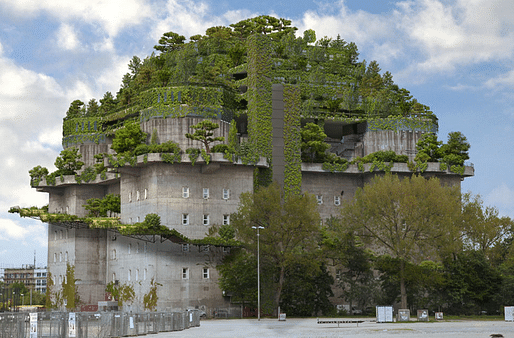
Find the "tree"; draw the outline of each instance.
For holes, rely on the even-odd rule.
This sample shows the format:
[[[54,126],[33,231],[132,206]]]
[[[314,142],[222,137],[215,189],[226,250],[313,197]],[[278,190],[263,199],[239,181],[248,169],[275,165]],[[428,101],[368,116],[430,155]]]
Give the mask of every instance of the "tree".
[[[361,238],[366,239],[376,248],[389,253],[392,257],[400,260],[400,291],[402,308],[407,308],[407,293],[405,287],[405,266],[407,262],[424,260],[428,257],[435,257],[448,251],[452,251],[459,242],[455,240],[459,237],[456,221],[460,215],[459,191],[457,187],[448,187],[442,186],[437,178],[426,179],[420,176],[414,176],[400,180],[396,175],[388,174],[382,177],[376,176],[370,184],[365,185],[363,189],[358,189],[354,199],[344,204],[341,211],[342,223],[361,234]]]
[[[321,127],[316,124],[312,123],[308,123],[301,129],[301,149],[302,153],[301,156],[303,162],[310,162],[319,163],[324,161],[325,157],[325,152],[330,148],[329,144],[325,142],[326,135]]]
[[[119,194],[108,194],[103,198],[92,198],[87,200],[84,206],[85,210],[89,210],[88,217],[106,217],[108,212],[109,211],[117,213],[121,213],[120,209],[121,201]]]
[[[115,134],[111,148],[119,154],[126,152],[134,151],[136,147],[142,143],[146,141],[146,133],[142,132],[141,128],[139,124],[135,122],[131,122],[126,124],[123,128],[117,130]]]
[[[267,187],[262,187],[257,191],[253,193],[248,192],[241,195],[238,211],[232,215],[231,221],[236,231],[236,238],[245,243],[245,247],[256,254],[257,249],[256,234],[252,227],[264,227],[260,232],[260,255],[262,264],[270,264],[275,272],[274,276],[267,276],[271,280],[276,281],[274,300],[275,306],[279,305],[285,280],[285,273],[287,268],[299,263],[303,264],[305,273],[311,273],[319,271],[319,264],[312,258],[317,252],[318,243],[315,239],[319,237],[320,227],[320,220],[315,197],[307,194],[299,195],[292,195],[285,199],[283,190],[276,182]]]
[[[171,32],[164,33],[162,37],[159,39],[158,43],[159,44],[154,46],[154,49],[163,53],[170,52],[178,49],[182,47],[186,38],[184,36],[170,31]]]
[[[75,279],[75,267],[67,263],[66,274],[65,278],[63,279],[62,286],[62,294],[65,301],[66,307],[67,309],[72,310],[76,308],[79,304],[80,300],[76,287],[76,282],[79,279]]]
[[[327,315],[333,311],[334,307],[330,301],[329,297],[334,297],[331,286],[334,282],[334,278],[328,272],[325,264],[321,263],[318,271],[312,274],[306,274],[304,266],[299,263],[288,267],[286,272],[283,295],[280,304],[281,310],[293,316],[315,316],[320,314]]]
[[[284,36],[297,30],[297,27],[290,27],[291,23],[291,20],[281,18],[279,19],[271,16],[263,15],[258,17],[246,19],[234,24],[229,25],[234,29],[235,35],[241,38],[246,38],[253,34],[262,34],[269,35],[278,41]]]
[[[82,153],[79,153],[79,149],[75,147],[65,149],[61,151],[60,156],[57,157],[54,164],[57,168],[60,174],[65,175],[74,175],[79,170],[83,167],[84,163],[85,162],[79,161],[82,157]]]
[[[209,145],[213,142],[219,141],[223,141],[226,139],[223,137],[212,137],[214,134],[214,130],[220,128],[218,124],[209,120],[203,120],[197,124],[190,127],[196,131],[192,134],[188,133],[185,135],[187,138],[201,142],[204,146],[207,153],[210,153],[210,147]]]
[[[76,99],[78,100],[75,100],[71,103],[66,115],[65,119],[71,119],[81,117],[84,115],[85,111],[84,102],[81,102],[83,101]]]
[[[468,152],[470,148],[470,144],[467,142],[467,138],[460,132],[450,132],[448,135],[448,139],[447,143],[441,146],[442,161],[446,163],[451,166],[454,165],[463,166],[465,161],[469,159],[469,155]]]
[[[99,113],[99,106],[97,101],[93,98],[88,102],[85,116],[92,116],[90,117],[97,116]]]
[[[117,103],[114,97],[111,92],[107,91],[104,95],[102,99],[99,100],[100,104],[100,108],[99,109],[100,113],[105,114],[112,112],[116,107]]]
[[[42,167],[39,165],[33,168],[34,169],[29,170],[29,174],[31,178],[31,186],[37,186],[42,179],[46,178],[49,173],[48,169],[46,167]]]
[[[216,266],[216,268],[220,275],[218,282],[220,289],[224,291],[226,295],[231,295],[232,302],[240,302],[244,305],[249,303],[255,305],[257,300],[257,259],[253,254],[243,249],[237,249],[235,248],[231,250],[231,254],[225,257],[222,263]]]
[[[493,247],[500,244],[514,224],[512,220],[508,217],[500,217],[498,209],[494,207],[485,207],[480,195],[473,196],[469,193],[463,195],[463,203],[462,210],[463,214],[462,225],[464,238],[464,242],[468,245],[468,249],[479,251],[487,257],[490,258],[488,254]]]
[[[416,144],[416,149],[417,153],[415,159],[416,163],[427,162],[438,162],[441,157],[441,152],[440,148],[442,144],[442,141],[438,141],[436,135],[432,133],[423,134]]]

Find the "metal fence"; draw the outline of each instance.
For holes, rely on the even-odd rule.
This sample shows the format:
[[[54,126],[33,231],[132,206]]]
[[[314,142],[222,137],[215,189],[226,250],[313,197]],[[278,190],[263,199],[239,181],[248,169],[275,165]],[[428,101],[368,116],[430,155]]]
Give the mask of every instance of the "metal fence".
[[[161,332],[177,331],[200,326],[200,312],[195,309],[182,312],[123,313],[119,312],[56,312],[22,313],[0,313],[0,338],[101,338],[145,335]]]

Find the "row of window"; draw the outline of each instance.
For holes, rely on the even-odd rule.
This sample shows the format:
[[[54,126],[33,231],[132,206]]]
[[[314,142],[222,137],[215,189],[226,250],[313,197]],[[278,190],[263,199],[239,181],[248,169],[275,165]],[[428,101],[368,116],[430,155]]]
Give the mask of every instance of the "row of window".
[[[55,230],[54,233],[54,240],[63,239],[67,239],[68,237],[68,229],[64,230],[65,231],[61,230],[59,231]]]
[[[190,269],[188,268],[182,268],[182,279],[185,280],[189,279],[190,275]],[[202,268],[202,278],[204,279],[208,279],[210,278],[209,269],[210,268]]]
[[[64,262],[67,262],[68,260],[68,252],[65,252],[64,255],[64,257],[62,252],[58,252],[60,253],[54,253],[53,258],[53,262],[56,263],[58,259],[59,262],[63,262],[63,258],[64,258]]]
[[[202,220],[202,224],[205,226],[209,226],[211,223],[211,218],[209,214],[204,214]],[[190,215],[187,213],[183,213],[182,216],[182,225],[189,225],[190,223]],[[230,216],[229,214],[225,214],[224,216],[223,214],[223,220],[222,225],[226,225],[230,224]]]
[[[210,249],[209,245],[204,245],[200,246],[200,251],[203,252],[209,252],[210,250]],[[182,244],[182,251],[185,252],[189,252],[190,250],[190,245],[188,244]],[[223,247],[223,253],[229,253],[230,251],[230,247]]]
[[[136,201],[144,200],[148,199],[148,190],[146,189],[145,188],[141,197],[140,191],[136,191]],[[182,197],[185,198],[189,198],[190,196],[190,188],[186,186],[182,187]],[[203,188],[202,191],[202,195],[203,199],[209,199],[210,197],[210,192],[209,188]],[[222,192],[222,198],[227,201],[230,197],[230,189],[223,189]],[[129,192],[128,196],[128,200],[130,204],[133,200],[133,197],[132,192]]]
[[[341,196],[334,196],[334,205],[338,206],[341,205]],[[316,195],[316,199],[318,204],[320,205],[324,203],[323,200],[323,195]]]

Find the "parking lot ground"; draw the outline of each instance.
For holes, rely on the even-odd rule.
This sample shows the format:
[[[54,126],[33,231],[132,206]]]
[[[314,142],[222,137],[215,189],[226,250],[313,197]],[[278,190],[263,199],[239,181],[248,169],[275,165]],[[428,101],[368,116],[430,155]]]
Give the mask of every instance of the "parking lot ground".
[[[178,337],[221,337],[225,338],[236,337],[375,337],[379,338],[408,337],[440,338],[445,337],[486,338],[493,334],[501,334],[505,337],[514,338],[514,323],[502,321],[472,321],[464,320],[433,322],[416,322],[382,323],[371,322],[371,318],[362,318],[366,322],[359,324],[340,324],[340,328],[335,324],[317,324],[316,318],[301,319],[294,318],[280,321],[276,319],[264,319],[260,321],[256,319],[202,320],[200,326],[177,332],[159,333],[153,337],[159,338]]]

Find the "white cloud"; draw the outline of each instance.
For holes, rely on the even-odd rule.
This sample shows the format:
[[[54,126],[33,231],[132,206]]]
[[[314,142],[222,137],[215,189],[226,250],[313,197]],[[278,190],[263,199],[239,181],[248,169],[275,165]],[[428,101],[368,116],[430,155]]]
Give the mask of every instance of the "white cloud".
[[[510,87],[514,86],[514,70],[512,70],[495,78],[489,79],[489,80],[485,82],[485,87],[490,88],[504,87],[505,86]]]
[[[20,241],[23,243],[33,241],[40,246],[45,247],[47,246],[47,232],[46,225],[38,221],[32,220],[24,220],[16,221],[6,218],[0,218],[0,241]]]
[[[36,16],[44,12],[62,21],[72,22],[77,20],[95,25],[99,24],[111,36],[116,36],[121,29],[139,24],[144,20],[152,16],[152,12],[147,0],[88,0],[80,1],[58,0],[41,1],[25,0],[3,0],[5,7],[10,10],[21,16]]]
[[[78,38],[75,31],[71,25],[63,23],[60,27],[56,34],[57,42],[60,47],[65,50],[74,50],[80,46]]]
[[[508,216],[514,219],[514,187],[510,187],[503,183],[502,185],[498,186],[491,191],[484,199],[485,205],[489,205],[494,206],[498,208],[502,216]]]

